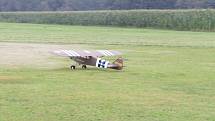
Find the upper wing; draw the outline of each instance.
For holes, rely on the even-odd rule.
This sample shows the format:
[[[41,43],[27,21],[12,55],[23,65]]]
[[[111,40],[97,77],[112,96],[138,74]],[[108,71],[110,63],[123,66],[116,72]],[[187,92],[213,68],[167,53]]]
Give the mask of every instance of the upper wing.
[[[56,50],[58,51],[54,51],[53,53],[61,56],[72,57],[85,57],[89,56],[96,57],[108,56],[112,56],[121,55],[122,53],[118,51],[112,50],[92,50],[94,51],[86,50]]]
[[[112,50],[97,50],[94,52],[97,57],[108,56],[113,56],[122,55],[122,53],[118,51]]]

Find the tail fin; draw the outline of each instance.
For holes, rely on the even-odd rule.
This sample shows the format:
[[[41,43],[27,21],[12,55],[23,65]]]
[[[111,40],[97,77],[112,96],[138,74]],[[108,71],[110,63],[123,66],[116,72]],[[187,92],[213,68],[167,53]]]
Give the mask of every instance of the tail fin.
[[[123,69],[123,58],[121,57],[119,58],[112,63],[118,66],[114,69],[121,70]]]

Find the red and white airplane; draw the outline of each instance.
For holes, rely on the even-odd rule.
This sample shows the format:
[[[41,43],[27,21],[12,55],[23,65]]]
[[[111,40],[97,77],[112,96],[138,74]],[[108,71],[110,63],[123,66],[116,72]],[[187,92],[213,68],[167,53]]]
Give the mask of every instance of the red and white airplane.
[[[82,68],[85,69],[87,68],[87,65],[91,66],[95,66],[99,68],[108,68],[112,69],[121,70],[123,69],[123,59],[120,57],[117,59],[112,63],[103,59],[101,59],[102,57],[107,56],[115,56],[122,55],[122,53],[118,51],[112,50],[92,50],[94,51],[86,50],[57,50],[53,52],[54,54],[65,57],[68,57],[79,64],[80,65],[82,65]],[[71,69],[73,70],[77,67],[75,65],[71,65]]]

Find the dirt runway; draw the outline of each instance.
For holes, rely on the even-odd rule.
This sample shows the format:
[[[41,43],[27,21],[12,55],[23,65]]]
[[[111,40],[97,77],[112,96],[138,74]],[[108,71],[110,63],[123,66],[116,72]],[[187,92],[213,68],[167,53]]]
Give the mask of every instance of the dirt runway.
[[[0,66],[13,67],[18,67],[22,66],[26,67],[43,68],[55,67],[59,64],[57,60],[59,57],[56,56],[51,53],[52,51],[60,49],[80,49],[82,48],[78,45],[66,45],[48,44],[43,44],[15,43],[0,42]]]

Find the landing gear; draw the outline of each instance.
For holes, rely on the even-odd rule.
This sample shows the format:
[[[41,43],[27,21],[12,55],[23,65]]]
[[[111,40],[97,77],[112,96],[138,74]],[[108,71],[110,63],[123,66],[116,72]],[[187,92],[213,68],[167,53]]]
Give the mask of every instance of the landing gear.
[[[82,69],[86,69],[88,67],[86,65],[82,65]]]
[[[71,70],[75,70],[76,68],[76,66],[72,65],[70,66]],[[88,67],[86,65],[82,65],[82,69],[86,69]]]
[[[77,68],[73,65],[69,68],[71,68],[71,70],[75,70]]]

